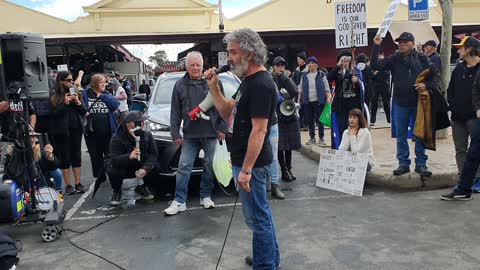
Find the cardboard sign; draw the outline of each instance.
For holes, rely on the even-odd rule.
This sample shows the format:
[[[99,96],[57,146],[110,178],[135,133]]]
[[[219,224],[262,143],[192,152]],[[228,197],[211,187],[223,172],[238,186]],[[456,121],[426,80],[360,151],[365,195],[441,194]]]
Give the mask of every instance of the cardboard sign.
[[[344,2],[339,2],[335,4],[335,11],[336,23],[335,27],[336,43],[336,49],[344,48],[368,46],[367,23],[367,7],[366,0],[354,0],[356,1]]]
[[[329,149],[322,149],[318,170],[316,186],[319,187],[358,196],[362,196],[364,187],[368,161],[368,153],[358,153]]]
[[[383,21],[378,30],[376,35],[380,35],[384,39],[388,32],[394,16],[395,16],[397,10],[401,2],[401,0],[393,0],[388,8]]]
[[[228,56],[227,52],[218,52],[218,66],[219,68],[223,66],[228,64]]]
[[[68,71],[68,65],[64,64],[65,65],[57,65],[57,71]]]

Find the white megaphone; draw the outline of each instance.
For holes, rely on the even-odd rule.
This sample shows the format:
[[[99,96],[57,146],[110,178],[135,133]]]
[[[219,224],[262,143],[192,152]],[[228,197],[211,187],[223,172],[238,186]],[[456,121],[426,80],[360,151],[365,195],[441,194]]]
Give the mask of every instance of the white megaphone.
[[[280,113],[285,116],[290,116],[295,112],[296,108],[296,106],[294,101],[290,99],[285,99],[280,105]]]
[[[208,91],[208,93],[205,99],[196,107],[191,111],[189,112],[189,116],[191,120],[197,120],[199,117],[205,120],[210,120],[210,117],[205,114],[205,112],[214,106],[214,101],[210,91]],[[222,66],[220,69],[214,70],[217,75],[222,73],[227,72],[231,69],[229,65],[224,65],[226,66]]]
[[[191,120],[197,120],[198,118],[199,117],[205,120],[210,120],[210,117],[205,114],[206,110],[207,111],[214,106],[214,101],[211,92],[209,91],[205,99],[196,107],[193,110],[189,112],[189,116]]]

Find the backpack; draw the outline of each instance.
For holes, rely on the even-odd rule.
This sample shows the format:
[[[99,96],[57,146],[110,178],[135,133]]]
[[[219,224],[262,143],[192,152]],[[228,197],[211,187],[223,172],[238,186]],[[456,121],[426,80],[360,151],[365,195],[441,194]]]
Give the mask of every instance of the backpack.
[[[0,269],[5,269],[7,270],[12,268],[18,261],[17,254],[18,254],[18,250],[15,241],[7,235],[2,233],[0,233]]]

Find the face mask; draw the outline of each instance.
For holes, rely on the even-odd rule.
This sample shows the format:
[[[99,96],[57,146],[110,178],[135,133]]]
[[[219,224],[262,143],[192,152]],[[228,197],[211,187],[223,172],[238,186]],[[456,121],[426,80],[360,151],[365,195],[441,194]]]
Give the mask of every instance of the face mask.
[[[365,63],[359,63],[358,62],[357,67],[360,71],[363,71],[365,69],[366,65]]]

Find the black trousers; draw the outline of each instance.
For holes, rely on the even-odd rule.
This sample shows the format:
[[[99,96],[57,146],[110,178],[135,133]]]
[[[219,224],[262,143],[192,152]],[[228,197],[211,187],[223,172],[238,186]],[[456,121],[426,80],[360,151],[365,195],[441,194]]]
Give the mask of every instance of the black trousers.
[[[288,151],[278,151],[278,161],[280,165],[282,172],[288,169],[291,169],[292,167],[292,151],[290,150],[286,150]]]
[[[85,139],[86,143],[89,153],[91,161],[92,169],[92,173],[95,178],[105,179],[106,177],[104,165],[104,161],[105,157],[109,154],[110,146],[111,134],[85,133]]]
[[[135,178],[135,172],[141,168],[141,164],[140,166],[124,168],[112,167],[106,170],[109,178],[112,189],[116,192],[120,191],[124,179]],[[159,178],[158,175],[158,170],[154,169],[143,178],[145,185],[150,187],[154,186],[155,180]]]
[[[56,155],[60,162],[60,169],[66,169],[71,168],[81,167],[81,149],[82,133],[82,129],[69,129],[69,135],[54,135],[50,136],[51,143],[54,148],[55,155]]]
[[[379,97],[381,96],[383,105],[387,120],[388,123],[390,123],[390,97],[389,88],[387,87],[374,87],[373,96],[371,102],[371,123],[375,123],[376,121],[376,113],[377,115]]]

